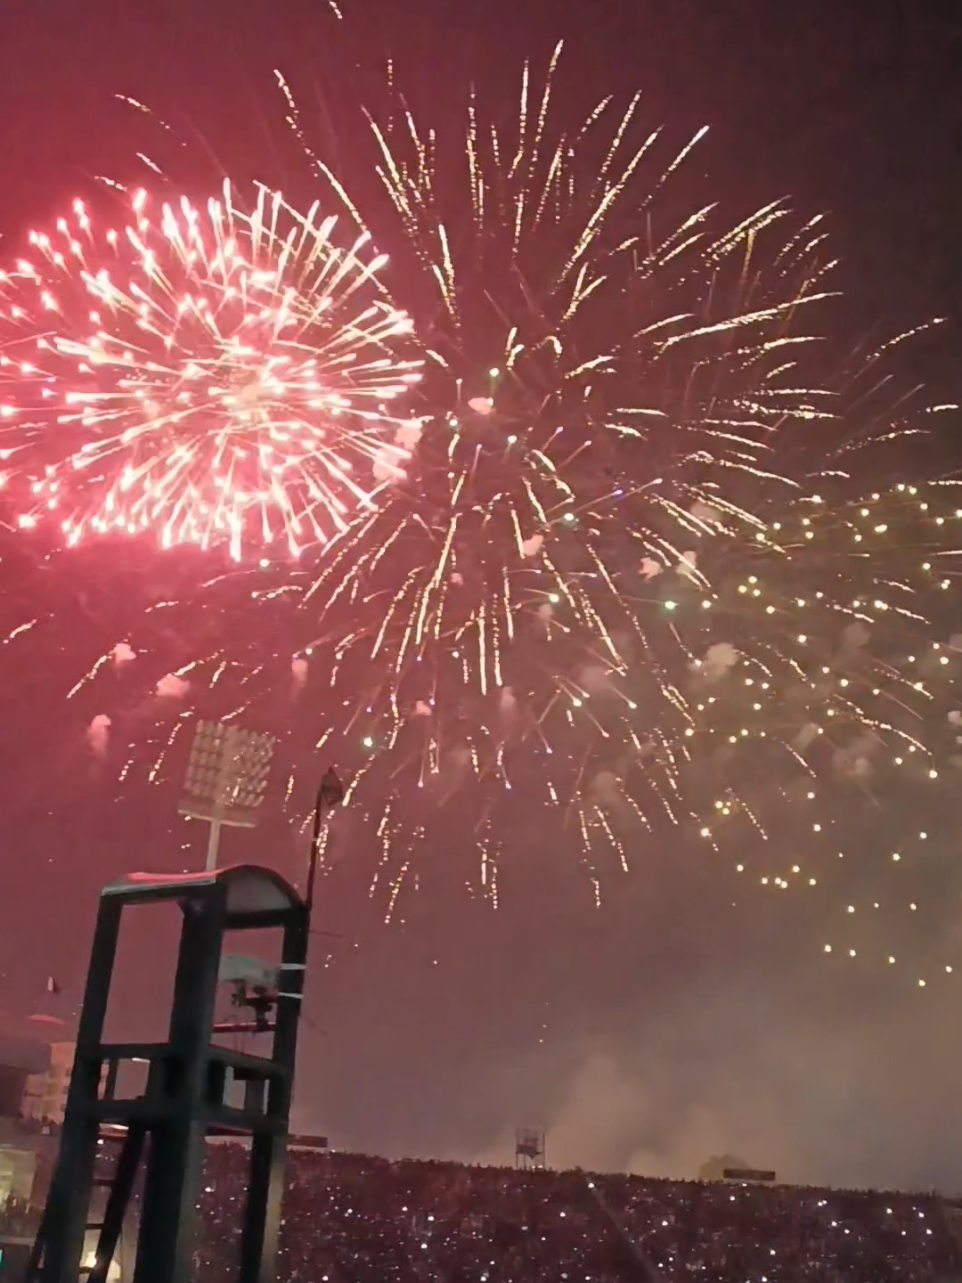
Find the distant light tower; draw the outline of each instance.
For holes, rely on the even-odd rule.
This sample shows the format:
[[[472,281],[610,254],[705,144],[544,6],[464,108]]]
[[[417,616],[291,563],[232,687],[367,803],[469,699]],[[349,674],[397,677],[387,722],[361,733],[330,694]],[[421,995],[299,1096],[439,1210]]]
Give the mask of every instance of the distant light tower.
[[[177,807],[181,815],[205,821],[210,827],[207,851],[206,870],[216,867],[221,830],[223,826],[251,828],[256,824],[256,810],[263,801],[275,741],[272,736],[248,731],[234,725],[204,721],[198,721],[187,770],[185,785],[187,796]]]
[[[545,1168],[545,1131],[536,1129],[525,1128],[516,1130],[516,1148],[515,1152],[516,1166],[520,1168],[541,1170]]]

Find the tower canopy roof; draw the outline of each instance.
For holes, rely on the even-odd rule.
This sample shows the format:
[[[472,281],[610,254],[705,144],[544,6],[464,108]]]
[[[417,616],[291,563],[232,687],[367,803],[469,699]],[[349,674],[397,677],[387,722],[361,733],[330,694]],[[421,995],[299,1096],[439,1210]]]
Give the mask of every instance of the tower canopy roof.
[[[208,871],[176,874],[154,873],[132,873],[106,886],[102,892],[102,898],[118,898],[131,904],[166,900],[191,901],[201,900],[222,890],[226,891],[226,909],[228,920],[256,918],[271,919],[282,917],[289,911],[303,908],[303,901],[291,885],[272,869],[254,865],[235,865]]]

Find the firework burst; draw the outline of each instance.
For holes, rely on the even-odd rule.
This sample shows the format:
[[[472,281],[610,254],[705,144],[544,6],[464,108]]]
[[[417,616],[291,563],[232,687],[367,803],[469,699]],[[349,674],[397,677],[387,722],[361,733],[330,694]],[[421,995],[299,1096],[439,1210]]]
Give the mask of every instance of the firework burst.
[[[506,829],[491,819],[517,795],[550,806],[574,835],[597,892],[605,848],[627,869],[639,833],[667,822],[714,839],[717,822],[738,814],[764,839],[761,790],[777,795],[816,772],[812,725],[844,756],[862,736],[910,741],[917,730],[894,714],[912,688],[896,665],[879,657],[869,690],[848,688],[844,710],[813,670],[798,638],[810,632],[831,649],[870,612],[889,608],[894,567],[809,538],[811,522],[851,494],[845,454],[917,431],[911,410],[875,400],[882,349],[863,353],[855,369],[830,382],[819,328],[832,265],[820,219],[800,224],[778,203],[724,226],[711,204],[695,204],[679,216],[671,194],[701,133],[676,152],[641,124],[637,99],[620,115],[607,99],[569,129],[555,123],[558,50],[538,88],[526,70],[516,122],[506,129],[474,94],[461,137],[422,127],[406,107],[370,118],[373,163],[386,196],[395,279],[424,357],[420,444],[408,474],[385,505],[347,528],[320,562],[265,595],[301,599],[306,630],[301,652],[331,685],[318,716],[368,755],[354,782],[357,798],[368,797],[387,851],[392,832],[411,847],[405,780],[415,782],[416,807],[457,795],[460,815],[473,814],[488,883],[492,844]],[[292,126],[332,191],[364,227],[343,180],[310,151],[293,93],[283,81]],[[923,631],[924,615],[901,612]]]
[[[871,487],[862,477],[877,445],[882,456],[925,427],[926,407],[890,395],[883,363],[894,339],[836,370],[822,336],[833,264],[820,220],[799,221],[777,203],[726,225],[712,204],[679,200],[692,141],[675,151],[642,125],[636,100],[621,114],[607,100],[570,127],[556,119],[557,54],[539,87],[526,72],[514,125],[473,94],[462,134],[425,127],[391,94],[369,118],[369,149],[351,148],[357,175],[334,170],[313,148],[287,84],[288,119],[323,184],[323,202],[364,237],[369,220],[391,252],[391,316],[411,318],[403,349],[405,378],[424,374],[387,436],[411,455],[374,504],[345,515],[323,550],[293,566],[268,565],[219,576],[171,612],[189,638],[202,601],[205,637],[154,660],[150,688],[170,672],[190,688],[182,704],[209,716],[242,717],[282,735],[298,767],[318,748],[350,776],[352,843],[376,850],[373,886],[386,893],[388,915],[435,850],[473,844],[478,863],[464,880],[495,904],[511,847],[575,848],[599,899],[606,869],[636,868],[654,847],[691,842],[764,889],[830,895],[832,912],[852,887],[831,946],[837,955],[863,952],[851,931],[868,904],[869,867],[878,854],[850,840],[852,815],[879,817],[894,845],[879,870],[902,872],[927,831],[917,820],[957,765],[952,557],[959,545],[958,501],[949,488]],[[156,779],[183,723],[161,725],[152,757],[131,749],[122,771],[142,762]],[[76,688],[79,698],[116,659],[113,638]],[[900,910],[915,902],[883,880],[877,903]],[[128,636],[140,664],[152,650],[148,621]],[[360,204],[349,193],[370,190],[374,172],[384,199]],[[898,789],[899,817],[885,802]]]
[[[370,252],[363,231],[342,247],[335,240],[337,218],[321,216],[316,205],[304,216],[261,186],[250,213],[239,210],[229,184],[200,210],[185,200],[153,210],[145,190],[133,194],[125,227],[100,228],[80,201],[52,234],[31,233],[32,256],[0,276],[0,440],[19,524],[32,525],[44,514],[57,520],[69,545],[97,532],[154,533],[162,545],[228,543],[235,558],[246,543],[262,548],[278,544],[287,556],[342,529],[403,471],[417,430],[390,410],[418,378],[418,362],[397,354],[410,322],[384,298],[378,275],[387,260]]]

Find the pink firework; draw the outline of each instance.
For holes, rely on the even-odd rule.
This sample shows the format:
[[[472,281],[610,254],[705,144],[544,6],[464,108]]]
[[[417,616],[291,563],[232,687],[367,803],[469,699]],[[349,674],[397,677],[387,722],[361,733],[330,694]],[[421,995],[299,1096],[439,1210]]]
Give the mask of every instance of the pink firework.
[[[393,305],[379,276],[387,259],[372,252],[367,232],[337,240],[337,219],[313,207],[304,215],[261,186],[249,212],[238,209],[227,183],[221,197],[198,209],[185,198],[152,211],[146,191],[133,193],[129,222],[118,229],[98,227],[80,200],[52,235],[31,232],[32,255],[0,275],[0,455],[15,517],[24,527],[52,517],[70,545],[99,532],[153,533],[164,547],[177,543],[226,544],[237,558],[246,546],[296,556],[304,546],[328,541],[402,475],[419,433],[419,422],[403,415],[404,395],[419,378],[420,360],[405,355],[411,321]]]

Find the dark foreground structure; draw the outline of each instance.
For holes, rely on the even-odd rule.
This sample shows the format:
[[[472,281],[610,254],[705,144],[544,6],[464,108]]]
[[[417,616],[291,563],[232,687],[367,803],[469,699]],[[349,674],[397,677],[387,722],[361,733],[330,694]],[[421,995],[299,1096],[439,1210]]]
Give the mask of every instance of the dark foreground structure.
[[[288,1127],[311,909],[276,873],[250,865],[181,877],[133,876],[103,891],[56,1167],[40,1223],[29,1203],[0,1205],[0,1283],[122,1283],[379,1283],[746,1283],[943,1283],[962,1279],[961,1206],[933,1195],[821,1190],[746,1183],[694,1182],[383,1159],[325,1152],[322,1137],[289,1138]],[[163,1042],[105,1042],[104,1029],[122,916],[145,905],[167,905],[180,925],[169,1033]],[[273,963],[224,954],[225,933],[269,930],[279,937]],[[239,1035],[268,1050],[256,1056],[223,1042]],[[217,1020],[218,995],[230,1001],[230,1019]],[[543,1136],[532,1156],[543,1160]]]
[[[292,888],[272,871],[252,865],[181,876],[132,875],[102,892],[57,1163],[26,1276],[41,1283],[107,1283],[143,1166],[133,1283],[183,1283],[192,1276],[201,1169],[208,1136],[246,1137],[242,1181],[244,1191],[235,1277],[241,1283],[266,1283],[274,1274],[299,1017],[309,932],[309,909]],[[179,909],[181,926],[168,1038],[162,1043],[105,1043],[104,1026],[123,913],[159,903]],[[225,933],[269,930],[281,934],[276,987],[262,981],[249,992],[235,974],[235,1007],[251,1010],[252,1020],[215,1021]],[[255,1056],[215,1042],[240,1032],[270,1040],[269,1054]],[[91,1235],[97,1235],[92,1262],[86,1261]]]

